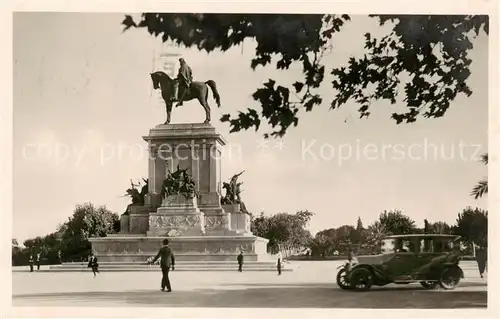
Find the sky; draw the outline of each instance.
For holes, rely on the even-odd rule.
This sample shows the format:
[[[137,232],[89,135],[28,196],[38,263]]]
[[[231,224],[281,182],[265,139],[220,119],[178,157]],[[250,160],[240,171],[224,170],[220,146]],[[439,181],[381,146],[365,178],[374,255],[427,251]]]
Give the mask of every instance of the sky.
[[[488,118],[488,38],[483,34],[473,41],[471,73],[468,83],[474,93],[470,98],[461,96],[454,101],[446,116],[440,119],[421,119],[414,124],[396,125],[389,115],[395,110],[404,110],[404,104],[392,106],[385,102],[372,103],[372,116],[359,120],[356,103],[349,103],[339,110],[328,110],[333,96],[327,78],[318,92],[326,101],[312,112],[302,113],[297,127],[290,129],[283,139],[264,142],[261,135],[267,130],[229,133],[229,125],[218,120],[223,113],[235,114],[249,107],[259,107],[250,95],[271,77],[284,85],[300,79],[300,67],[285,72],[276,70],[273,66],[251,70],[250,65],[256,43],[248,41],[242,46],[223,52],[206,53],[184,48],[167,49],[182,55],[191,67],[196,81],[215,80],[222,98],[222,107],[217,109],[212,99],[212,123],[228,142],[222,166],[223,180],[244,169],[242,198],[250,212],[269,214],[307,210],[315,213],[310,225],[311,232],[347,224],[355,225],[358,217],[368,226],[383,210],[400,209],[422,226],[424,219],[454,223],[459,212],[468,205],[487,209],[486,199],[475,200],[469,196],[472,187],[487,174],[487,168],[478,162],[479,155],[488,149]],[[52,232],[73,213],[75,205],[90,202],[122,214],[130,200],[123,196],[132,179],[147,178],[146,142],[141,138],[153,127],[165,121],[165,111],[158,92],[153,91],[149,73],[159,68],[158,57],[164,45],[144,30],[122,31],[123,13],[15,13],[13,33],[14,77],[14,194],[13,237],[21,240]],[[334,39],[334,49],[323,58],[327,69],[345,64],[349,56],[363,54],[363,33],[382,31],[374,20],[365,16],[355,16]],[[173,111],[172,123],[202,122],[205,115],[200,105],[191,100]]]

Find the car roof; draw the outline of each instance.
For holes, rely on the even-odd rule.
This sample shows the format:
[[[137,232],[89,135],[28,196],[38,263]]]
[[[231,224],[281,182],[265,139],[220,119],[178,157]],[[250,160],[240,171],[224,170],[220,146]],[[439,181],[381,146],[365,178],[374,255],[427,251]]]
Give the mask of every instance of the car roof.
[[[383,238],[387,239],[406,238],[413,238],[417,237],[424,238],[457,238],[461,236],[446,234],[406,234],[404,235],[390,235]]]

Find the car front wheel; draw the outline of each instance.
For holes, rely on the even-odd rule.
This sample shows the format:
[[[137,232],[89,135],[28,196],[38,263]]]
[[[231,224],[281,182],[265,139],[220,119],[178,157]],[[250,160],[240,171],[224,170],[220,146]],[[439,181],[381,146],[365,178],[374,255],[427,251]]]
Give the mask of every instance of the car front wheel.
[[[365,291],[370,289],[373,283],[373,278],[372,273],[368,270],[363,268],[359,268],[354,270],[353,270],[350,276],[350,283],[351,287],[358,291]]]
[[[455,289],[458,285],[460,281],[461,277],[460,270],[456,268],[448,268],[443,271],[443,272],[439,281],[439,285],[444,289],[446,290],[450,290]]]
[[[347,280],[347,270],[343,268],[338,273],[336,278],[337,284],[340,288],[346,290],[352,288]]]

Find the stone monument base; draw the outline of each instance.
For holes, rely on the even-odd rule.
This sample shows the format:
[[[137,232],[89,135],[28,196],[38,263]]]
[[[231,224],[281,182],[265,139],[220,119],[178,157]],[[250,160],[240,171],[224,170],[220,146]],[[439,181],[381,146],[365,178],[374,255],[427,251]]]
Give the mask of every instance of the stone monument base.
[[[101,263],[118,268],[131,263],[145,265],[148,258],[155,256],[161,247],[164,239],[168,237],[177,261],[189,268],[196,264],[211,263],[234,267],[239,253],[243,252],[245,262],[253,263],[268,270],[276,269],[275,262],[270,262],[271,256],[267,254],[267,239],[253,235],[250,228],[250,216],[241,211],[240,204],[221,205],[221,163],[222,147],[227,143],[211,124],[192,124],[179,124],[159,125],[149,131],[149,135],[142,138],[148,143],[149,154],[148,175],[148,192],[144,198],[144,205],[128,205],[127,214],[122,215],[120,233],[98,238],[90,238],[93,252]],[[172,192],[168,195],[164,194],[164,182],[177,169],[184,170],[192,180],[192,185],[197,195],[191,198],[189,195]]]
[[[267,246],[268,240],[260,237],[251,235],[241,236],[194,236],[168,237],[170,243],[169,246],[174,250],[176,261],[196,262],[207,261],[229,261],[232,263],[236,262],[237,255],[242,251],[245,257],[245,261],[267,261],[271,258],[267,253]],[[92,244],[93,251],[101,262],[146,262],[147,258],[154,256],[162,246],[163,239],[167,237],[152,237],[128,234],[117,234],[106,237],[92,238],[88,239]]]

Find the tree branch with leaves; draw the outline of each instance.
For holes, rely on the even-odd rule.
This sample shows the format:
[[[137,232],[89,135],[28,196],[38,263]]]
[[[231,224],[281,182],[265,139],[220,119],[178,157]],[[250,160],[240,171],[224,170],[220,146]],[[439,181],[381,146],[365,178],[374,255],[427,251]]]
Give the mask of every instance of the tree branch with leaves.
[[[479,181],[478,183],[472,190],[470,195],[474,197],[476,199],[478,199],[482,197],[488,193],[488,178],[486,177]],[[481,161],[484,165],[488,165],[488,153],[486,153],[481,156],[480,163]]]
[[[260,110],[252,107],[235,115],[223,114],[221,121],[229,123],[232,133],[253,128],[258,131],[264,121],[272,127],[271,132],[264,132],[264,137],[283,137],[289,128],[299,125],[299,111],[309,112],[329,98],[330,109],[338,109],[351,101],[359,105],[360,118],[369,117],[373,101],[386,100],[391,104],[404,103],[408,109],[402,113],[394,112],[391,116],[398,124],[415,122],[419,117],[438,118],[443,116],[457,97],[461,95],[469,96],[473,93],[467,82],[471,73],[469,53],[473,46],[472,40],[481,33],[489,34],[489,21],[487,15],[369,15],[382,26],[390,25],[390,29],[383,35],[375,36],[368,29],[364,38],[365,53],[361,56],[351,56],[345,65],[327,70],[322,59],[325,52],[336,46],[334,35],[343,31],[344,26],[351,21],[350,15],[312,14],[223,14],[143,13],[137,22],[127,14],[122,23],[126,30],[130,28],[144,29],[153,36],[185,46],[208,52],[219,50],[225,51],[233,47],[241,45],[246,38],[256,41],[254,56],[249,65],[253,69],[273,63],[276,69],[285,70],[295,63],[302,66],[302,75],[290,88],[270,79],[254,92],[253,99],[260,104]],[[333,77],[331,95],[322,97],[316,92],[328,74]]]

